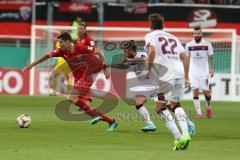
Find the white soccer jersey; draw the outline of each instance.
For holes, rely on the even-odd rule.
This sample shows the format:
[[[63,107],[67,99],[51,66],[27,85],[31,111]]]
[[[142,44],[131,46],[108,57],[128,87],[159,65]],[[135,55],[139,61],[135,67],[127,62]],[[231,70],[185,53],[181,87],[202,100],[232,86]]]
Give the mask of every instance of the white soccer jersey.
[[[208,57],[212,55],[213,55],[213,49],[211,43],[206,40],[202,39],[199,43],[196,43],[195,40],[193,40],[187,43],[185,47],[186,50],[190,58],[189,76],[195,75],[202,76],[208,76],[209,74],[209,70]]]
[[[168,70],[166,74],[159,78],[162,80],[167,81],[172,79],[183,78],[184,78],[184,70],[182,62],[180,58],[180,54],[186,51],[178,39],[173,35],[169,33],[160,30],[156,30],[146,34],[145,38],[145,42],[146,46],[150,45],[154,46],[156,51],[156,55],[154,63],[160,64],[165,66]]]

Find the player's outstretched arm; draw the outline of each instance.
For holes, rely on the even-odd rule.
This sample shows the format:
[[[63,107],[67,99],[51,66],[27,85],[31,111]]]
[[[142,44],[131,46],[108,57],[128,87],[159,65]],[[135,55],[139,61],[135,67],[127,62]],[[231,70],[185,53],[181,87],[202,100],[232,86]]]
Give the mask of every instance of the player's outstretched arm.
[[[125,62],[146,62],[147,61],[147,57],[145,56],[143,56],[139,58],[127,58],[126,57]]]
[[[32,68],[33,67],[38,64],[42,62],[47,60],[47,59],[51,58],[51,55],[49,54],[47,54],[43,56],[37,59],[37,60],[30,64],[24,67],[23,70],[24,72],[27,71],[31,70]]]
[[[189,69],[189,58],[187,54],[185,53],[187,52],[184,52],[180,54],[180,57],[182,61],[184,67],[185,81],[185,87],[189,87],[189,79],[188,75]]]

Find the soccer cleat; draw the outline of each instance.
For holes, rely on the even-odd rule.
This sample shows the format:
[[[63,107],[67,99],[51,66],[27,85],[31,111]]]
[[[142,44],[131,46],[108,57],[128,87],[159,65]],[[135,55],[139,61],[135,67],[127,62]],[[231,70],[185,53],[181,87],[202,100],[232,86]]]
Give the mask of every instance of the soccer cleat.
[[[201,114],[197,114],[197,119],[202,119],[203,117],[203,115]]]
[[[91,121],[92,126],[93,125],[100,121],[101,119],[101,117],[99,115],[98,117],[94,117]]]
[[[188,130],[189,134],[195,134],[195,124],[191,121],[189,121],[188,124]]]
[[[149,131],[154,132],[156,130],[156,126],[153,124],[148,124],[148,125],[142,128],[141,130],[144,132],[151,132]]]
[[[188,146],[191,140],[190,136],[183,136],[183,138],[182,136],[180,140],[175,140],[174,143],[174,148],[173,149],[174,151],[179,150],[183,150],[187,149]]]
[[[206,112],[207,118],[211,118],[212,116],[212,112],[211,107],[206,107]]]
[[[112,132],[118,125],[118,124],[113,118],[113,122],[109,124],[109,128],[107,130],[108,132]]]
[[[174,141],[174,146],[173,151],[180,150],[182,146],[182,142],[181,142],[177,140]]]
[[[185,136],[181,137],[180,141],[181,145],[180,149],[183,150],[187,149],[188,146],[191,140],[190,136],[188,135],[189,136]]]

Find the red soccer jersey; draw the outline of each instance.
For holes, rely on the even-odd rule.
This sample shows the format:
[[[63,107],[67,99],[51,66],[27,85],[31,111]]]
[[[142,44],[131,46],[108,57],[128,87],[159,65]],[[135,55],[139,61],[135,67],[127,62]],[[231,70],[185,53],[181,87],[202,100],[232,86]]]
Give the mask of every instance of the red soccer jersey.
[[[84,81],[86,75],[87,73],[89,77],[92,73],[96,73],[98,72],[102,69],[103,65],[101,61],[93,55],[94,51],[90,48],[77,45],[75,45],[74,48],[74,52],[72,53],[69,51],[64,51],[60,48],[57,49],[49,53],[53,57],[63,57],[68,64],[73,74],[75,83],[76,82],[79,81]]]
[[[82,38],[80,38],[77,40],[75,45],[77,45],[77,47],[81,49],[82,52],[89,52],[89,50],[91,50],[93,51],[89,54],[93,54],[95,50],[95,45],[93,39],[87,35],[88,36],[86,36]],[[88,54],[90,53],[85,53]]]
[[[95,50],[95,44],[93,40],[90,36],[86,35],[88,36],[86,36],[82,38],[81,37],[77,39],[76,44],[78,46],[82,46],[80,47],[86,46],[93,47]]]

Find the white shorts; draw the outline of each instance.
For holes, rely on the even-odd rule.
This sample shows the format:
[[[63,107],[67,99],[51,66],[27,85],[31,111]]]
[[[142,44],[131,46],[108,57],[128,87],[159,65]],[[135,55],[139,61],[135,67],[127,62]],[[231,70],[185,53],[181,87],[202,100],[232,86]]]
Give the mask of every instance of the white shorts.
[[[182,78],[178,79],[174,79],[167,81],[159,81],[158,93],[164,93],[165,101],[179,102],[181,98],[182,99],[184,95],[184,79],[180,79]],[[156,100],[157,101],[158,101],[157,97]]]
[[[130,70],[127,74],[128,88],[131,94],[134,95],[143,95],[147,97],[148,98],[155,98],[157,94],[158,85],[159,81],[159,77],[161,77],[167,72],[167,68],[164,66],[159,64],[155,64],[148,79],[146,79],[146,74],[148,73],[148,69],[143,67],[143,70],[138,70],[141,72],[135,72],[137,71],[133,69],[133,71]]]
[[[151,98],[155,96],[156,94],[157,84],[158,78],[153,74],[151,74],[149,79],[146,79],[145,76],[140,76],[136,77],[135,74],[131,73],[130,72],[127,76],[127,78],[129,86],[129,92],[130,90],[131,94],[138,95],[143,95],[147,97],[147,98]]]
[[[204,76],[202,76],[190,75],[189,80],[190,80],[190,84],[191,88],[195,89],[208,90],[209,90],[209,81],[210,79],[208,75]]]

